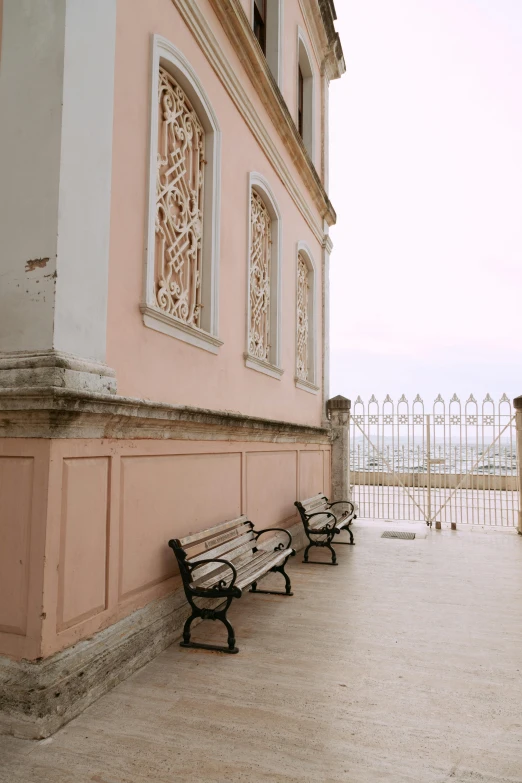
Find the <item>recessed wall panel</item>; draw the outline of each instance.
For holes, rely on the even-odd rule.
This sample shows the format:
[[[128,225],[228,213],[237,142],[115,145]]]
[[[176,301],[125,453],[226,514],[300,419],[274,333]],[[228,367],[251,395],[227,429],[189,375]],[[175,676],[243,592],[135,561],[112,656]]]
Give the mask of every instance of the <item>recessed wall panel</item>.
[[[0,457],[0,631],[16,634],[24,635],[26,631],[27,613],[27,596],[29,573],[29,552],[33,483],[34,461],[32,457]]]
[[[229,454],[204,454],[128,457],[122,458],[121,479],[120,558],[121,562],[120,593],[123,597],[169,578],[177,572],[174,555],[168,547],[169,539],[183,536],[241,515],[241,455],[236,453]]]
[[[288,519],[296,514],[294,503],[297,498],[297,453],[293,451],[282,451],[280,452],[251,452],[246,455],[246,513],[257,529],[277,526],[281,522]]]
[[[331,498],[331,450],[324,450],[324,490],[326,495]]]
[[[109,458],[103,457],[65,459],[63,465],[61,536],[60,548],[58,610],[58,630],[68,627],[104,610],[106,603],[108,516]]]
[[[321,492],[325,492],[324,483],[324,463],[323,451],[302,451],[300,454],[300,501],[311,497]]]

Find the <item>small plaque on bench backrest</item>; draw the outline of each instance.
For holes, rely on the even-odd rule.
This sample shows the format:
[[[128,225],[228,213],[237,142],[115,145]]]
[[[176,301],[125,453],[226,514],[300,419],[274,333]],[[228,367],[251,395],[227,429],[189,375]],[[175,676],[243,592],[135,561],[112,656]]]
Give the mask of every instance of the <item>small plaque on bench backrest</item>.
[[[206,550],[213,548],[218,545],[232,539],[238,535],[237,529],[232,531],[229,530],[222,534],[206,541],[204,545]]]

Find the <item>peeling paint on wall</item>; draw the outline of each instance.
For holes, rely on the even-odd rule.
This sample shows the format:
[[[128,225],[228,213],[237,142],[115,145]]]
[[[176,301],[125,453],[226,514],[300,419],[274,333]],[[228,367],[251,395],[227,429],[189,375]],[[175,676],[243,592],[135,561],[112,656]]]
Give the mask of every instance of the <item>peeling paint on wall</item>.
[[[26,263],[25,270],[27,272],[33,271],[38,268],[45,268],[50,259],[48,257],[44,258],[40,258],[28,260]]]

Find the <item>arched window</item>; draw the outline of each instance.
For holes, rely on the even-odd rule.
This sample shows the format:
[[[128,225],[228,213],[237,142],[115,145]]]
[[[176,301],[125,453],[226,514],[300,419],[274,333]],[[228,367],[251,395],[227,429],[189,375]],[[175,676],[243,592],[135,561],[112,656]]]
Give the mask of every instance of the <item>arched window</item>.
[[[298,34],[297,49],[298,53],[297,64],[297,127],[310,158],[314,163],[315,155],[315,93],[314,74],[312,60],[306,40],[302,31],[298,27]]]
[[[306,243],[300,242],[297,247],[297,279],[296,302],[296,373],[295,378],[296,386],[306,391],[314,393],[318,392],[316,365],[317,361],[316,350],[317,341],[316,328],[316,298],[315,267],[311,253]]]
[[[283,0],[252,0],[252,23],[254,34],[257,39],[277,84],[281,87],[282,81],[282,18],[283,14],[282,7]]]
[[[153,49],[153,72],[148,236],[145,302],[141,307],[145,325],[215,353],[222,343],[218,338],[219,198],[220,172],[220,132],[215,114],[194,71],[179,50],[163,38],[155,35]]]
[[[261,175],[252,173],[249,178],[249,243],[248,268],[247,346],[245,365],[279,379],[284,371],[280,368],[281,280],[281,218],[279,209],[269,186]]]

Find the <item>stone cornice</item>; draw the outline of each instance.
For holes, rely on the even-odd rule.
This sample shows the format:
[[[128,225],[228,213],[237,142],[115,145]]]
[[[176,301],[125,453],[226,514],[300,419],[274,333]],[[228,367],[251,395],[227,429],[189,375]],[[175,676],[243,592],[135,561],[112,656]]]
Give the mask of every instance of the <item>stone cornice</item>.
[[[233,412],[223,412],[184,406],[178,406],[109,394],[85,393],[54,387],[32,387],[28,388],[0,389],[0,437],[29,438],[101,438],[134,439],[219,440],[310,443],[328,444],[331,436],[328,429],[248,416]]]
[[[337,17],[333,0],[318,0],[313,7],[319,7],[319,9],[328,40],[329,48],[329,52],[326,60],[330,79],[338,78],[344,73],[346,69],[342,47],[339,35],[335,29],[334,23]]]
[[[241,114],[318,240],[322,241],[324,219],[330,226],[336,223],[336,214],[305,148],[285,101],[271,73],[265,58],[253,33],[248,19],[239,0],[210,0],[210,3],[235,49],[271,120],[298,171],[311,198],[312,204],[319,214],[319,218],[310,207],[307,196],[295,180],[279,151],[272,127],[266,126],[254,107],[232,65],[226,57],[204,15],[193,0],[172,0]]]
[[[298,0],[304,18],[314,51],[323,71],[330,81],[339,78],[345,73],[346,67],[339,35],[335,29],[334,22],[336,18],[335,10],[332,0]]]

